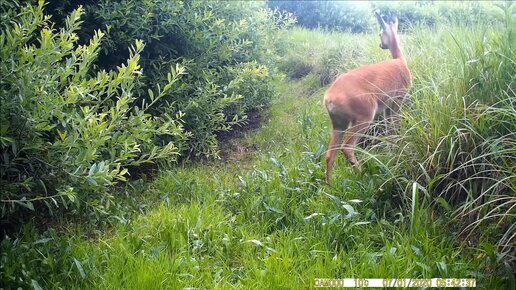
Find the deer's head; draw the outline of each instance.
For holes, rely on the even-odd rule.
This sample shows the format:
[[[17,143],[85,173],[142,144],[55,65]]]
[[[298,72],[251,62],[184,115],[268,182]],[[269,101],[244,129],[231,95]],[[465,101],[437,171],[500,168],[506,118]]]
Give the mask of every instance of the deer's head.
[[[384,20],[383,16],[376,12],[375,11],[375,15],[380,25],[381,32],[380,33],[380,37],[381,41],[380,46],[383,49],[391,49],[396,44],[397,40],[398,20],[395,15],[390,15],[387,21]]]

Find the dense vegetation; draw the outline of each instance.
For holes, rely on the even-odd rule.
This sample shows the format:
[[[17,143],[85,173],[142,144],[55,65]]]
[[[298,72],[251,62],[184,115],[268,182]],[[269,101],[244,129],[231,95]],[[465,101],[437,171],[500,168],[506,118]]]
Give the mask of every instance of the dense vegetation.
[[[355,33],[371,32],[377,30],[377,25],[374,19],[370,16],[371,10],[378,10],[386,14],[393,13],[399,16],[399,30],[404,31],[418,25],[433,27],[438,24],[450,24],[471,25],[477,23],[491,24],[500,22],[500,12],[496,7],[497,3],[488,3],[480,1],[470,1],[464,2],[454,1],[446,3],[439,1],[373,1],[367,6],[362,5],[358,6],[348,1],[341,1],[322,0],[318,1],[268,1],[269,7],[276,8],[293,13],[296,17],[298,25],[308,28],[319,28],[332,31],[349,31]]]
[[[55,27],[52,18],[45,14],[43,0],[39,4],[18,7],[17,3],[2,1],[1,67],[2,75],[0,86],[2,102],[1,121],[1,143],[2,219],[6,218],[22,206],[34,210],[34,203],[45,203],[50,210],[71,206],[76,210],[86,206],[87,211],[107,212],[114,199],[109,189],[119,181],[123,181],[156,162],[171,164],[179,158],[191,156],[218,156],[216,134],[246,123],[247,112],[268,107],[274,94],[271,82],[276,76],[273,65],[280,31],[292,21],[289,17],[278,12],[265,10],[262,3],[227,2],[129,1],[108,1],[77,8],[65,17],[59,17],[70,3],[66,1],[51,7],[57,14],[56,21],[63,23],[62,27]],[[79,34],[87,39],[80,42]]]
[[[476,277],[479,288],[510,289],[515,287],[516,187],[516,6],[508,2],[487,7],[480,3],[375,3],[375,8],[397,12],[405,26],[401,39],[415,84],[397,122],[379,121],[362,143],[358,158],[365,164],[360,174],[339,157],[331,187],[323,183],[323,159],[328,137],[328,119],[320,102],[325,86],[344,70],[391,57],[379,49],[377,33],[357,34],[295,28],[285,32],[293,20],[283,12],[260,9],[265,3],[178,1],[133,1],[127,0],[75,7],[71,1],[53,2],[47,7],[56,17],[46,17],[44,3],[20,7],[14,2],[1,1],[1,140],[2,224],[6,225],[18,217],[35,217],[35,221],[11,228],[2,238],[0,272],[1,287],[129,289],[168,288],[313,288],[313,278]],[[218,154],[217,133],[244,124],[248,112],[269,107],[259,130],[223,143],[230,152],[227,162],[200,159],[180,164],[175,161],[194,156],[212,156]],[[340,22],[308,26],[361,32],[376,30],[373,22],[367,21],[362,31]],[[345,10],[359,19],[374,18],[359,8]],[[150,169],[161,168],[153,182],[146,177]],[[333,3],[325,1],[311,12],[323,11]],[[301,2],[296,9],[316,3]],[[298,14],[298,24],[306,26],[303,19]],[[45,212],[54,218],[47,223]]]
[[[272,8],[287,11],[293,13],[297,20],[297,24],[304,27],[312,29],[317,28],[322,28],[330,30],[343,30],[350,31],[354,33],[368,32],[372,29],[374,22],[370,21],[370,13],[369,8],[361,8],[349,3],[324,0],[322,1],[268,1],[268,6]]]

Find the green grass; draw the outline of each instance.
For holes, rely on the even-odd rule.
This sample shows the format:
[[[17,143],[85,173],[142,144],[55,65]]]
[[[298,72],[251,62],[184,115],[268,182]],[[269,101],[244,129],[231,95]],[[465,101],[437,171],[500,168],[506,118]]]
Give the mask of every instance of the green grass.
[[[514,184],[514,163],[510,156],[511,135],[503,134],[513,125],[514,114],[510,109],[515,95],[503,85],[514,84],[510,79],[483,83],[487,88],[473,94],[468,89],[471,84],[461,78],[465,75],[477,75],[482,68],[462,66],[455,41],[471,50],[483,31],[473,30],[461,36],[459,29],[443,29],[430,32],[421,30],[402,37],[408,61],[415,77],[411,101],[402,113],[399,134],[375,136],[371,145],[360,150],[359,157],[364,163],[364,172],[357,172],[338,154],[332,186],[324,185],[323,159],[329,136],[329,123],[322,104],[325,83],[337,73],[361,64],[388,58],[388,53],[380,51],[375,35],[362,36],[295,29],[288,36],[291,44],[282,66],[295,80],[284,79],[277,83],[279,93],[258,131],[248,133],[238,142],[249,151],[246,157],[226,162],[214,161],[183,165],[160,173],[154,181],[127,191],[144,195],[142,210],[112,220],[109,227],[94,231],[86,225],[64,224],[61,229],[38,233],[28,224],[17,240],[5,239],[2,243],[2,279],[11,285],[40,285],[45,288],[88,289],[181,289],[186,288],[299,289],[314,288],[314,278],[476,278],[480,289],[507,289],[510,282],[510,269],[499,247],[493,246],[500,237],[498,220],[505,226],[515,219],[510,212],[493,223],[488,214]],[[473,233],[474,240],[457,235],[464,228],[460,210],[479,215],[486,223],[484,234]],[[488,91],[507,92],[492,103],[475,101],[476,96]],[[500,145],[484,154],[482,149],[496,139]],[[478,212],[478,203],[470,201],[483,195],[486,202]],[[474,170],[485,174],[478,189],[479,179],[469,173]],[[506,204],[495,209],[495,215],[507,209]],[[471,52],[468,58],[481,57],[482,52]],[[466,205],[459,202],[462,194],[466,194]],[[498,76],[510,77],[505,68]],[[489,42],[495,52],[497,43]],[[498,175],[486,175],[496,169]],[[494,185],[487,193],[484,187]]]
[[[126,289],[179,289],[191,287],[224,289],[234,287],[247,289],[282,288],[289,289],[314,287],[314,278],[476,277],[480,285],[491,289],[502,288],[499,280],[485,271],[485,260],[474,256],[478,251],[456,247],[457,241],[444,227],[444,219],[431,217],[429,207],[417,206],[412,216],[391,200],[396,193],[378,189],[388,177],[372,164],[368,173],[360,174],[350,168],[340,156],[337,164],[334,184],[330,187],[323,184],[322,156],[328,133],[327,122],[321,103],[322,91],[311,97],[301,95],[305,81],[283,82],[281,98],[277,99],[261,129],[256,133],[248,134],[241,143],[256,149],[244,163],[213,163],[189,165],[161,173],[148,189],[164,201],[150,208],[147,212],[93,238],[80,238],[82,233],[53,234],[53,240],[40,242],[28,241],[24,243],[40,251],[51,260],[60,255],[62,264],[43,263],[40,267],[56,267],[56,271],[38,279],[40,285],[69,288]],[[82,279],[79,266],[85,274]]]

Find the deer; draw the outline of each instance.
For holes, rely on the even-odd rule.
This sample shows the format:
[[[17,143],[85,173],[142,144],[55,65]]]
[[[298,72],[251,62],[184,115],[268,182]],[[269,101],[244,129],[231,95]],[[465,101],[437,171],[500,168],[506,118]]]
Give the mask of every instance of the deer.
[[[324,103],[331,122],[330,140],[326,154],[326,170],[325,175],[326,183],[330,185],[331,175],[337,150],[341,149],[346,158],[352,166],[361,171],[361,166],[355,156],[355,148],[359,140],[365,133],[376,116],[381,112],[393,113],[398,111],[403,100],[412,84],[412,77],[401,49],[398,33],[398,18],[394,15],[390,15],[387,20],[376,11],[375,15],[380,25],[380,48],[389,50],[392,55],[391,59],[372,64],[364,65],[339,75],[327,90],[324,96]],[[345,137],[341,144],[344,133]]]

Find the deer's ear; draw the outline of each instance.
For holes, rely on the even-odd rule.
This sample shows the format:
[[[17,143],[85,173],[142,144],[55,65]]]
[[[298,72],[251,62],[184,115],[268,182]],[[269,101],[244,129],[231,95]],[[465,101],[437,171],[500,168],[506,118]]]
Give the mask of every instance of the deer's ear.
[[[398,28],[398,22],[399,24],[397,16],[393,14],[391,14],[389,18],[389,23],[394,26],[395,30],[396,32]]]
[[[386,25],[386,24],[382,17],[378,12],[379,11],[375,11],[374,13],[377,19],[379,24],[380,24],[381,29],[385,29]]]

